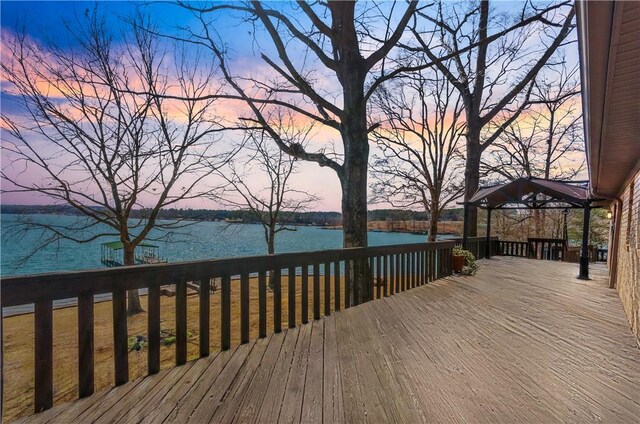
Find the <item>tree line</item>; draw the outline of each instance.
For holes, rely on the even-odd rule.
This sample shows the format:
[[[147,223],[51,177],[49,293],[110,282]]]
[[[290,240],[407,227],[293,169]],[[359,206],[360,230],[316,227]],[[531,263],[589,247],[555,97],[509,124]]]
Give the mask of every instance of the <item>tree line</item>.
[[[160,211],[157,219],[164,220],[217,221],[238,221],[244,223],[261,223],[255,218],[255,214],[252,210],[246,209],[230,210],[214,209],[168,208]],[[324,211],[308,211],[306,212],[295,212],[284,214],[279,222],[283,224],[325,226],[339,226],[342,222],[342,216],[340,212]],[[77,210],[67,205],[0,205],[0,214],[53,214],[76,215],[81,216]],[[368,221],[428,221],[428,216],[424,211],[395,209],[374,209],[368,211]],[[462,221],[463,212],[461,208],[445,210],[441,215],[441,220],[452,221]],[[132,211],[132,218],[142,218],[150,212],[148,209],[136,209]]]

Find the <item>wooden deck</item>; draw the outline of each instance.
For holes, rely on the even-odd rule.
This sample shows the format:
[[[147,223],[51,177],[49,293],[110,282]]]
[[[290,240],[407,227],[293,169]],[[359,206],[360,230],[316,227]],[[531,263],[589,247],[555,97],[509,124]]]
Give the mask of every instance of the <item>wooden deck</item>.
[[[355,307],[301,327],[287,331],[150,376],[28,418],[28,422],[238,422],[372,422],[584,422],[637,423],[640,416],[640,354],[628,326],[616,292],[606,287],[602,265],[591,269],[595,280],[585,282],[574,279],[578,268],[573,264],[502,257],[483,262],[476,277],[451,277],[394,296]]]

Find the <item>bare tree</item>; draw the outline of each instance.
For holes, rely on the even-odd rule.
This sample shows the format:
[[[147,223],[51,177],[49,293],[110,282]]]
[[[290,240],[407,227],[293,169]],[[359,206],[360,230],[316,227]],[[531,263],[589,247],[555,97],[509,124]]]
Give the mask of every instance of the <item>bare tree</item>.
[[[374,138],[381,152],[373,156],[372,173],[374,179],[372,201],[390,202],[394,207],[407,208],[418,206],[424,209],[430,217],[428,240],[435,242],[438,230],[438,222],[441,212],[463,193],[463,184],[458,172],[463,163],[459,150],[460,140],[464,135],[465,125],[460,118],[463,111],[461,99],[454,87],[438,72],[416,71],[394,81],[386,87],[380,88],[374,96],[374,107],[379,110],[384,118],[380,127],[375,130]]]
[[[242,144],[243,151],[216,172],[228,185],[215,195],[216,199],[231,207],[249,210],[257,222],[262,225],[268,254],[275,254],[275,238],[278,233],[293,230],[289,224],[291,218],[298,212],[304,211],[318,199],[315,195],[293,188],[291,177],[296,174],[298,159],[285,153],[277,147],[264,131],[249,129],[245,140]],[[306,144],[306,139],[311,128],[301,128],[286,124],[279,126],[281,136],[290,143]],[[267,185],[258,185],[263,181],[267,181]],[[280,116],[281,124],[285,123]]]
[[[211,110],[214,100],[166,100],[162,95],[176,92],[187,98],[201,98],[211,94],[215,86],[213,68],[203,67],[197,56],[175,55],[174,72],[163,47],[153,35],[149,21],[137,16],[130,25],[131,35],[121,46],[113,41],[113,31],[95,9],[78,18],[77,25],[66,24],[66,29],[78,48],[65,50],[53,44],[37,44],[23,35],[2,42],[11,56],[3,58],[2,70],[8,83],[6,89],[15,95],[22,110],[18,116],[3,115],[3,151],[7,165],[2,169],[3,193],[30,193],[42,196],[52,202],[70,206],[79,217],[72,225],[62,226],[33,221],[24,223],[27,229],[40,229],[45,235],[41,248],[65,238],[82,244],[103,237],[117,237],[123,244],[125,265],[134,265],[136,247],[145,240],[166,236],[185,224],[178,221],[157,220],[161,209],[208,193],[202,181],[227,158],[213,147],[220,128]],[[128,311],[133,314],[142,310],[137,291],[130,291]],[[136,217],[134,210],[145,208],[144,217]],[[144,95],[129,94],[134,90],[144,90]]]
[[[481,163],[482,174],[492,175],[510,180],[521,177],[536,177],[548,179],[571,180],[584,169],[584,150],[581,128],[581,115],[579,103],[579,94],[578,67],[567,70],[564,59],[558,66],[548,67],[537,80],[531,95],[530,106],[520,119],[513,122],[506,127],[487,152]]]
[[[507,126],[488,150],[480,165],[483,174],[503,179],[511,180],[521,177],[535,177],[548,179],[571,180],[583,170],[585,165],[579,99],[578,66],[568,71],[565,60],[562,58],[556,65],[545,68],[538,77],[531,94],[530,106],[518,119]],[[555,214],[542,210],[534,210],[532,214],[534,220],[536,237],[544,237],[547,217]]]
[[[463,98],[467,128],[466,135],[465,200],[469,199],[479,188],[481,155],[519,116],[526,107],[537,75],[550,59],[557,49],[567,42],[568,37],[575,25],[573,21],[575,13],[572,2],[567,1],[543,6],[530,2],[525,2],[520,10],[512,13],[491,8],[488,0],[447,4],[440,3],[436,16],[421,15],[433,26],[419,29],[418,23],[411,28],[418,46],[404,45],[409,52],[427,56],[421,60],[433,63],[449,80]],[[477,235],[477,207],[469,207],[469,236]],[[441,59],[449,57],[453,59],[450,63]],[[489,125],[500,119],[500,125]]]
[[[181,1],[182,7],[192,11],[200,23],[197,29],[189,28],[182,40],[208,47],[214,55],[231,90],[225,98],[240,100],[249,107],[250,113],[244,117],[266,132],[284,152],[301,160],[314,162],[335,172],[340,182],[342,191],[343,243],[345,247],[367,246],[367,188],[369,149],[369,134],[376,127],[367,125],[367,104],[375,89],[394,74],[386,60],[403,35],[418,6],[418,1],[411,1],[398,13],[395,3],[331,1],[325,2],[264,3],[257,1],[225,4],[217,3],[204,7]],[[254,43],[263,62],[260,71],[235,74],[227,61],[229,40],[223,40],[215,30],[216,18],[224,11],[231,11],[243,16],[252,33],[265,33],[269,46],[261,46],[262,39],[257,37]],[[338,152],[328,151],[327,146],[309,149],[295,143],[288,143],[269,120],[269,109],[286,107],[300,119],[314,121],[335,134],[342,141]],[[368,269],[357,262],[353,268],[353,304],[369,299]]]

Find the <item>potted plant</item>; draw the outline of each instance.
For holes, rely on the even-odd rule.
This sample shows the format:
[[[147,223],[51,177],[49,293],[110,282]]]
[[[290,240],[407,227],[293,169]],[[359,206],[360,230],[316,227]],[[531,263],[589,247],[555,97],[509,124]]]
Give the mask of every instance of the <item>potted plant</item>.
[[[460,246],[456,246],[453,250],[452,257],[452,267],[454,272],[460,273],[464,275],[474,275],[478,268],[474,255],[469,251],[464,249]]]

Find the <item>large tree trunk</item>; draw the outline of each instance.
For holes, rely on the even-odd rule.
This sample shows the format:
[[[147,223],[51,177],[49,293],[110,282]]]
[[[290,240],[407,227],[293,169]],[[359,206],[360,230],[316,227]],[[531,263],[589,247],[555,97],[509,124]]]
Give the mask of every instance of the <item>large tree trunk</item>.
[[[436,241],[438,231],[438,227],[439,213],[437,205],[432,205],[432,211],[430,215],[430,219],[428,233],[428,242],[432,242]]]
[[[479,187],[480,179],[480,164],[481,152],[479,131],[474,131],[468,130],[466,148],[465,183],[464,201],[468,201],[475,194]],[[477,237],[478,208],[470,205],[468,209],[468,217],[467,228],[469,237]]]
[[[345,161],[343,178],[341,177],[342,197],[343,233],[343,247],[366,247],[368,243],[367,224],[367,168],[369,146],[366,141],[366,131],[364,137],[364,142],[350,140],[348,145],[353,151],[358,150],[357,154],[344,155],[351,160]],[[351,265],[350,288],[351,298],[345,301],[354,306],[370,299],[369,271],[367,261],[356,261]]]
[[[127,310],[129,315],[133,315],[144,311],[144,309],[142,308],[138,290],[129,290],[127,294],[128,296],[128,306]],[[124,266],[135,265],[134,248],[125,247],[124,256]]]
[[[340,130],[344,148],[344,162],[340,178],[342,193],[343,237],[344,247],[366,247],[368,242],[367,237],[367,180],[369,151],[366,102],[364,98],[364,88],[367,71],[367,66],[359,50],[359,44],[354,22],[354,4],[350,2],[331,2],[333,30],[341,34],[334,46],[341,58],[340,68],[337,73],[343,89],[343,113]],[[370,273],[366,259],[365,261],[355,261],[351,267],[350,290],[351,298],[346,300],[347,304],[355,305],[370,299]]]

